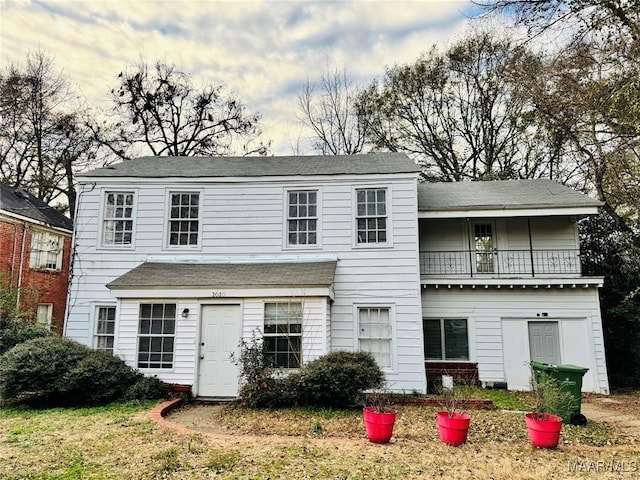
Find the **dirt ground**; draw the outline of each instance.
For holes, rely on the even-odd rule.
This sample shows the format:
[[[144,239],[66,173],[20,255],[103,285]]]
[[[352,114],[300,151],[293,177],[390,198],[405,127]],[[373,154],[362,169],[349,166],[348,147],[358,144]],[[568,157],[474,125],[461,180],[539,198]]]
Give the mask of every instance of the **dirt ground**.
[[[617,431],[622,432],[627,436],[640,441],[640,395],[605,395],[583,394],[581,411],[589,421],[614,425]],[[177,423],[197,432],[216,435],[226,435],[233,434],[234,430],[219,420],[224,414],[225,406],[212,404],[200,404],[196,403],[176,410],[168,415],[167,420]],[[260,435],[260,431],[251,432]]]
[[[581,412],[590,420],[598,422],[608,423],[616,425],[620,430],[633,437],[640,438],[640,396],[636,395],[597,395],[588,394],[583,395]]]

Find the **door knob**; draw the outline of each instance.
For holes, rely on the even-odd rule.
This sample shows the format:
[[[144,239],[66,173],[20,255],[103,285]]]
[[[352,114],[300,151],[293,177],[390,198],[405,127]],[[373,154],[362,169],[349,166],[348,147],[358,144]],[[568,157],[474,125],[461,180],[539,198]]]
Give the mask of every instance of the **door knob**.
[[[201,360],[205,358],[206,357],[202,354],[201,353],[200,358]]]

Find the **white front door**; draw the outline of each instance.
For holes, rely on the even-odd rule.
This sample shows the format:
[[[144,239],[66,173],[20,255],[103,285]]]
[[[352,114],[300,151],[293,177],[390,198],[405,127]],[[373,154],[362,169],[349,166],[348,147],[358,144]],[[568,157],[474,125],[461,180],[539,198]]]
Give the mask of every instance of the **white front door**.
[[[531,360],[551,364],[561,364],[560,353],[558,322],[553,321],[545,322],[533,321],[528,323],[529,334],[530,352]]]
[[[241,324],[240,305],[208,305],[203,307],[200,346],[200,359],[198,385],[198,396],[211,397],[236,397],[238,393],[239,367],[232,361],[231,354],[238,355],[241,336]]]

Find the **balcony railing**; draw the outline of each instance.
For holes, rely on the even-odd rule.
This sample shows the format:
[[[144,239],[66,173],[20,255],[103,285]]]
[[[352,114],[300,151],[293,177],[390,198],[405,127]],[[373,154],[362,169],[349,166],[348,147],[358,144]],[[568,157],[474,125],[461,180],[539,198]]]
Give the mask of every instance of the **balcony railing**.
[[[501,250],[479,251],[468,250],[446,251],[420,251],[420,267],[422,276],[522,276],[537,276],[564,275],[579,276],[581,272],[580,249],[535,249],[531,250]]]

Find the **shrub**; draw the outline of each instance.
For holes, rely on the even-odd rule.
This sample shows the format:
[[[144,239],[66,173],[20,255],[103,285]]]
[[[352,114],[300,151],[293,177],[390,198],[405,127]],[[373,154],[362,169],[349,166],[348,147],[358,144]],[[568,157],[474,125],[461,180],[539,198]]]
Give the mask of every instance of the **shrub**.
[[[156,400],[164,398],[167,398],[171,390],[171,386],[156,377],[148,377],[142,376],[132,385],[128,388],[124,394],[124,400],[136,400],[140,401],[149,400]]]
[[[362,396],[364,390],[382,388],[384,376],[371,354],[363,352],[333,352],[321,357],[289,375],[277,376],[264,351],[262,343],[253,336],[251,342],[242,342],[240,355],[237,361],[241,368],[242,385],[239,396],[239,403],[252,408],[272,408],[294,406],[307,406],[342,407],[355,405]]]
[[[0,356],[15,346],[26,341],[36,338],[41,338],[54,335],[47,327],[32,322],[22,318],[19,314],[11,313],[6,313],[6,315],[0,313]]]
[[[128,395],[144,395],[143,391],[150,392],[153,388],[160,392],[159,380],[146,381],[130,394],[133,387],[143,380],[143,375],[126,365],[121,359],[106,352],[97,351],[73,341],[55,336],[30,340],[18,345],[0,357],[0,398],[7,401],[35,406],[88,406],[104,404],[123,399]]]
[[[64,384],[61,392],[66,404],[79,405],[97,405],[104,404],[117,400],[123,399],[126,391],[143,376],[128,366],[118,357],[106,352],[87,349],[84,356],[75,365],[70,367],[64,378]]]
[[[45,404],[50,400],[57,404],[61,400],[66,399],[67,381],[66,377],[70,369],[86,356],[88,348],[70,340],[57,337],[46,337],[29,340],[16,346],[0,357],[0,396],[6,400],[11,400],[31,404]]]
[[[384,375],[371,354],[364,352],[356,352],[336,351],[323,356],[311,362],[297,373],[292,375],[289,381],[295,384],[298,404],[331,407],[354,406],[359,400],[365,390],[378,389],[383,386]]]
[[[241,386],[238,397],[239,403],[251,408],[271,408],[288,406],[292,404],[291,396],[288,387],[288,383],[285,378],[274,378],[274,369],[265,351],[263,342],[257,338],[254,334],[249,342],[243,340],[240,345],[240,355],[233,360],[240,366]]]

